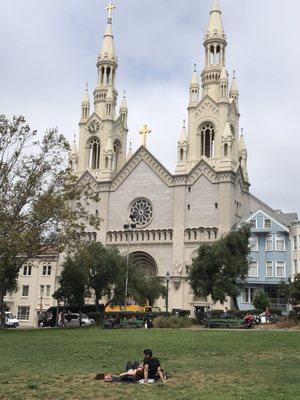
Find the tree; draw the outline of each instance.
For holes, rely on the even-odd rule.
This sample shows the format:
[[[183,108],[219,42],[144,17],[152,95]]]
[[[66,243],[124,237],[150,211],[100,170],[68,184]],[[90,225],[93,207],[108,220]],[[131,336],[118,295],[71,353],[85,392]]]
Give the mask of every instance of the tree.
[[[53,295],[54,298],[59,301],[64,301],[65,304],[69,306],[78,308],[79,312],[80,326],[81,324],[81,313],[82,307],[85,303],[85,299],[89,294],[89,281],[87,271],[83,268],[74,260],[69,256],[66,260],[63,265],[62,273],[60,279],[60,287]]]
[[[235,306],[238,310],[237,297],[242,286],[242,282],[246,279],[248,272],[249,265],[248,256],[250,249],[248,245],[250,236],[250,228],[247,224],[232,230],[225,236],[210,245],[205,244],[199,245],[197,257],[193,259],[192,267],[189,276],[189,281],[195,295],[204,297],[211,296],[213,301],[220,301],[222,304],[229,295],[233,300]]]
[[[146,304],[153,307],[155,300],[162,296],[166,298],[167,290],[160,277],[154,276],[145,276],[144,272],[139,268],[142,276],[139,274],[135,273],[133,277],[134,281],[132,283],[136,289],[136,293],[135,297],[140,304]]]
[[[74,255],[74,262],[76,263],[85,270],[89,277],[89,287],[94,290],[96,306],[99,312],[99,301],[105,296],[107,304],[114,302],[120,302],[121,299],[117,301],[118,293],[122,292],[124,285],[126,261],[116,248],[110,248],[104,247],[100,242],[94,242],[81,249]],[[124,290],[123,292],[123,302],[124,300]]]
[[[0,299],[1,327],[5,325],[4,314],[4,297],[6,293],[16,290],[19,271],[23,264],[29,260],[46,252],[52,247],[62,251],[67,245],[70,250],[76,242],[78,232],[84,231],[86,223],[98,227],[100,218],[89,214],[85,206],[89,201],[94,199],[94,195],[88,184],[75,184],[76,179],[66,167],[65,162],[69,146],[65,138],[54,129],[49,130],[39,139],[36,131],[32,131],[23,117],[14,117],[10,122],[4,115],[0,115]]]
[[[264,311],[267,308],[265,307],[270,307],[270,301],[268,296],[264,291],[260,290],[255,293],[253,300],[253,304],[256,309]]]
[[[292,281],[290,277],[287,282],[282,281],[279,285],[278,288],[278,293],[283,297],[284,297],[288,304],[295,306],[300,304],[300,275],[299,273],[295,275],[293,280]]]

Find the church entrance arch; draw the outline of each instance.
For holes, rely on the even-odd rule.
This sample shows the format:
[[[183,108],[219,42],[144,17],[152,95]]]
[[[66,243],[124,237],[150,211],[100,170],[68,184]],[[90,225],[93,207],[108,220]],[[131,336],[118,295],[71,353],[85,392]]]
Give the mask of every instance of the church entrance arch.
[[[153,257],[149,254],[145,252],[141,251],[135,251],[130,254],[130,261],[135,265],[139,266],[144,270],[146,275],[149,276],[156,276],[158,270],[156,262]]]

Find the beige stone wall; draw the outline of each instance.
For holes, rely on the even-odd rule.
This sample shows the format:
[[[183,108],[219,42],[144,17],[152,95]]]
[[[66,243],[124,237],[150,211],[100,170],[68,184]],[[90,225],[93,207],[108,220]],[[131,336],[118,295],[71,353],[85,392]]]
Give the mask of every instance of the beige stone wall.
[[[185,216],[185,227],[213,227],[218,225],[218,210],[214,205],[219,202],[218,189],[218,184],[212,184],[206,177],[202,176],[191,186],[186,188]],[[190,209],[188,209],[188,205],[190,205]]]

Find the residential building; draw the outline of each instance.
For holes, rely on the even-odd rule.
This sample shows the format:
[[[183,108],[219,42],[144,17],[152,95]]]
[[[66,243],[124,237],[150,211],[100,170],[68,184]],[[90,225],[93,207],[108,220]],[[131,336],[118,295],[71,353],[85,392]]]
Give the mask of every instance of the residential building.
[[[21,326],[26,327],[30,327],[37,326],[40,313],[45,311],[50,307],[57,304],[52,295],[58,287],[58,282],[60,274],[61,256],[55,251],[51,250],[45,254],[35,259],[28,262],[21,268],[18,281],[18,289],[14,294],[7,293],[4,299],[6,304],[19,321]]]
[[[248,276],[241,294],[238,299],[239,309],[246,310],[254,308],[253,303],[254,294],[258,291],[264,291],[268,296],[271,303],[271,307],[280,308],[286,312],[287,304],[278,293],[278,284],[282,281],[286,281],[291,275],[292,270],[291,261],[291,251],[290,228],[281,221],[283,214],[271,214],[259,208],[258,210],[242,221],[250,224],[251,228],[251,235],[249,245],[251,250],[250,255],[250,263]]]

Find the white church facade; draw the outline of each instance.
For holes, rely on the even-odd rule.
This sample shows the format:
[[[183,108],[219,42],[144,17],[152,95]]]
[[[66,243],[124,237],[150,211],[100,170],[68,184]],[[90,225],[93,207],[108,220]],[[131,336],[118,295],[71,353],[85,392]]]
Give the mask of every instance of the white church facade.
[[[112,12],[115,8],[111,3],[107,8],[109,14],[101,50],[97,60],[97,83],[91,99],[86,86],[81,107],[81,117],[79,125],[79,141],[72,144],[69,159],[70,167],[80,182],[88,180],[99,199],[90,205],[90,211],[102,219],[100,230],[88,228],[83,238],[86,242],[99,241],[106,246],[116,246],[123,254],[127,252],[145,268],[145,273],[163,278],[170,273],[169,298],[169,310],[178,309],[194,312],[197,307],[221,307],[204,298],[195,298],[188,283],[188,272],[200,243],[212,243],[226,233],[242,219],[259,209],[263,209],[269,213],[276,213],[270,207],[251,195],[247,169],[247,152],[243,135],[239,127],[239,93],[235,73],[229,83],[229,75],[226,69],[227,51],[227,40],[218,1],[214,0],[204,41],[204,66],[200,75],[194,70],[189,88],[188,122],[183,124],[178,141],[177,165],[174,173],[169,172],[146,148],[147,125],[141,130],[142,146],[133,154],[127,143],[128,129],[127,123],[128,111],[125,95],[117,111],[118,93],[116,83],[118,63],[112,30]],[[31,307],[28,302],[17,304],[12,300],[12,310],[16,313],[20,306],[27,307],[28,319],[33,324],[37,310],[42,311],[41,301],[36,301]],[[52,271],[56,271],[49,292],[53,293],[57,288],[60,271],[58,264],[59,257],[55,262]],[[135,228],[128,232],[123,226],[134,222]],[[157,304],[162,310],[166,306],[161,298]],[[33,289],[36,294],[40,289]]]
[[[142,145],[133,155],[131,149],[127,152],[127,123],[128,109],[124,95],[118,113],[116,109],[118,93],[115,85],[118,63],[112,30],[112,3],[108,8],[109,15],[100,53],[97,60],[98,79],[91,104],[87,87],[82,101],[79,140],[78,146],[74,141],[70,157],[70,165],[79,180],[90,180],[94,191],[99,194],[99,202],[92,205],[94,212],[102,218],[101,228],[97,232],[92,230],[86,234],[86,241],[97,240],[108,246],[116,246],[124,253],[129,245],[129,254],[143,264],[147,273],[163,277],[169,272],[171,276],[169,300],[170,308],[190,310],[197,304],[208,305],[207,299],[194,299],[187,280],[188,269],[200,243],[211,243],[230,230],[233,225],[250,212],[250,200],[247,167],[247,152],[243,136],[239,129],[239,94],[235,75],[229,85],[229,75],[226,69],[226,50],[227,42],[218,1],[214,1],[207,31],[204,38],[205,65],[199,78],[195,68],[190,82],[187,126],[183,125],[178,142],[178,159],[175,174],[170,173],[146,148],[147,125],[142,128]],[[127,233],[122,226],[131,222],[135,223],[137,228]]]

